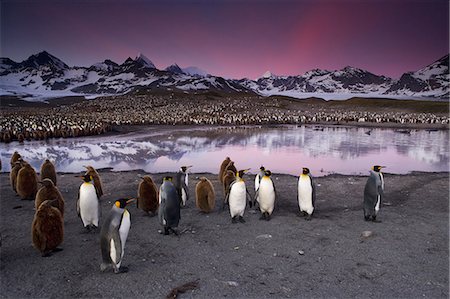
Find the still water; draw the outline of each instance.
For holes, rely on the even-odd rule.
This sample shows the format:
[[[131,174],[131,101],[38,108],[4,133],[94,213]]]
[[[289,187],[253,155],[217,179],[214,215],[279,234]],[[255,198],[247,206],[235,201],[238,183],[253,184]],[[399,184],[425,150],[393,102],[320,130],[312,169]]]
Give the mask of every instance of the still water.
[[[59,172],[83,172],[83,165],[91,165],[97,168],[111,168],[115,171],[142,169],[150,173],[176,171],[181,165],[193,165],[192,172],[206,172],[217,173],[221,161],[227,156],[231,157],[239,169],[249,168],[255,174],[262,165],[276,173],[299,174],[302,167],[308,167],[314,176],[323,176],[331,173],[348,174],[366,174],[372,165],[386,165],[385,172],[400,174],[416,171],[432,172],[437,171],[449,171],[449,131],[415,130],[405,130],[309,125],[311,126],[287,126],[265,127],[254,126],[242,127],[147,127],[135,132],[118,134],[111,136],[102,136],[27,142],[23,144],[14,143],[0,145],[3,172],[9,171],[9,160],[12,153],[16,150],[38,170],[45,157],[51,159]]]

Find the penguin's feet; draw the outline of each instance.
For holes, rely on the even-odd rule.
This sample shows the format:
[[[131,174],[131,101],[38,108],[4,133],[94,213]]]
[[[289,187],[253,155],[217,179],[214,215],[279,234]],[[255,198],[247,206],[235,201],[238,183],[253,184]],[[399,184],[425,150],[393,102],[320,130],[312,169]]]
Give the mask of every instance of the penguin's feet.
[[[42,252],[42,255],[40,256],[45,257],[50,257],[51,255],[51,251],[46,251]]]
[[[125,266],[123,266],[119,268],[115,268],[114,271],[115,274],[127,273],[129,270],[129,268]]]
[[[63,251],[63,248],[57,247],[53,249],[53,252],[58,252]]]
[[[261,214],[261,215],[259,219],[260,220],[266,220],[265,213]]]
[[[240,221],[238,222],[245,223],[246,222],[242,216],[239,216],[238,220]]]
[[[171,231],[174,235],[178,236],[179,235],[177,230],[173,229],[174,228],[169,228],[169,233]]]
[[[266,215],[265,219],[266,221],[270,221],[271,219],[271,215],[267,212],[266,211]]]
[[[170,233],[170,232],[169,228],[164,228],[164,230],[163,234],[165,235],[169,235]]]
[[[364,216],[364,220],[366,221],[370,221],[370,218],[372,217],[368,216]]]
[[[237,223],[237,216],[233,217],[232,218],[232,222],[233,224]]]
[[[312,215],[310,214],[308,214],[305,219],[305,220],[310,221],[312,220]]]

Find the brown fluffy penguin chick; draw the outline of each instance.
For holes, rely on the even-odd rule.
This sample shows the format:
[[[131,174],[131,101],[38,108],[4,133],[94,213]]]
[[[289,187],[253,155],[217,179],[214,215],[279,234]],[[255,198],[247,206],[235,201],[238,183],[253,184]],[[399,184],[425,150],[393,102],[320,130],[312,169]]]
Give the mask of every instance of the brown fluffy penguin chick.
[[[224,201],[225,204],[225,198],[226,198],[229,191],[230,186],[232,182],[236,179],[236,172],[234,172],[230,170],[227,170],[223,178],[223,183]]]
[[[222,163],[220,167],[219,173],[218,175],[220,183],[223,183],[223,177],[226,171],[226,168],[230,162],[231,162],[230,157],[226,157]]]
[[[158,189],[150,176],[144,176],[139,184],[138,189],[138,194],[137,207],[141,209],[147,213],[151,212],[155,214],[159,206]]]
[[[226,167],[224,173],[225,176],[226,172],[226,171],[230,170],[231,171],[235,174],[236,174],[237,170],[234,164],[234,161],[230,161],[228,165]]]
[[[21,157],[21,155],[16,151],[15,151],[12,156],[10,161],[11,167],[12,169],[14,166],[16,161],[17,162]]]
[[[102,184],[100,177],[98,173],[93,166],[84,166],[87,170],[85,174],[86,175],[91,175],[93,179],[94,187],[95,187],[98,199],[103,195]]]
[[[40,205],[45,201],[48,200],[52,200],[52,205],[58,209],[63,217],[64,217],[64,210],[65,202],[62,195],[56,186],[54,185],[52,180],[48,178],[46,178],[40,182],[44,186],[40,188],[36,194],[35,203],[35,209],[38,210]]]
[[[52,205],[52,201],[46,199],[40,206],[35,214],[31,229],[33,246],[41,252],[42,256],[49,256],[52,251],[58,251],[57,246],[62,243],[64,234],[63,218],[59,210]]]
[[[48,159],[47,158],[41,166],[40,172],[41,180],[42,181],[47,178],[51,179],[54,185],[56,186],[57,184],[57,177],[55,167],[52,162]]]
[[[19,171],[22,167],[23,166],[21,162],[21,160],[17,160],[19,161],[16,161],[14,167],[11,169],[10,174],[10,180],[12,188],[15,193],[17,193],[16,184],[17,186],[17,175]]]
[[[33,167],[28,163],[24,161],[24,166],[20,169],[17,175],[16,188],[18,195],[23,199],[34,200],[38,188],[37,183],[37,176],[35,171]]]
[[[196,204],[197,208],[201,210],[202,212],[207,213],[211,212],[214,209],[215,205],[215,195],[214,188],[211,182],[205,177],[201,177],[199,182],[197,183],[195,192],[196,196]]]

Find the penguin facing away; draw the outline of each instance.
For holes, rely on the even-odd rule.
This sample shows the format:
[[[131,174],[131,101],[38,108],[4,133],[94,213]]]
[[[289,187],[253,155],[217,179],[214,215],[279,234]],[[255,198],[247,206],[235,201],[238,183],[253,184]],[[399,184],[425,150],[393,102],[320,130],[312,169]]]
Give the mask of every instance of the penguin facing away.
[[[168,176],[163,178],[163,182],[160,187],[159,196],[159,206],[158,215],[159,221],[164,230],[163,232],[165,236],[172,232],[176,235],[178,234],[174,228],[178,226],[180,218],[180,201],[178,193],[175,187],[172,182],[172,177]]]
[[[34,200],[38,188],[37,183],[37,175],[33,167],[28,163],[24,161],[23,163],[23,167],[18,171],[16,183],[16,188],[17,192],[22,199]]]
[[[12,188],[15,193],[17,193],[16,184],[17,186],[17,175],[19,171],[23,166],[22,161],[21,159],[20,159],[16,161],[13,168],[11,169],[10,174],[10,181]]]
[[[15,164],[15,162],[17,162],[20,158],[21,160],[21,156],[16,150],[11,157],[10,162],[11,168],[13,168]]]
[[[55,167],[52,162],[48,159],[46,159],[41,166],[40,172],[41,180],[42,181],[46,178],[48,178],[52,180],[54,185],[56,186],[57,182],[57,177]]]
[[[384,178],[381,170],[384,166],[374,165],[370,171],[370,175],[366,183],[364,191],[364,204],[363,202],[364,217],[366,221],[372,220],[370,221],[377,222],[376,218],[381,205],[384,195]]]
[[[260,210],[262,214],[260,220],[265,220],[270,221],[272,213],[274,209],[276,196],[276,189],[274,184],[271,178],[270,179],[271,174],[272,174],[270,170],[265,170],[257,191],[257,200],[259,204]]]
[[[261,165],[259,173],[255,176],[255,193],[259,192],[258,191],[259,186],[262,178],[264,177],[265,173],[265,168],[266,167],[262,166]]]
[[[53,183],[53,182],[50,178],[46,178],[40,182],[43,186],[40,188],[36,194],[35,203],[35,209],[38,210],[40,205],[47,200],[51,200],[54,207],[58,208],[63,218],[64,216],[64,209],[65,203],[62,195],[58,189]]]
[[[229,164],[231,160],[230,157],[226,157],[222,163],[221,163],[218,175],[220,184],[221,183],[223,183],[223,177],[225,174],[227,165]]]
[[[114,273],[123,273],[128,272],[128,267],[121,266],[125,249],[125,245],[131,225],[130,215],[125,206],[136,199],[122,199],[116,200],[108,216],[103,223],[100,235],[100,239],[102,258],[102,262],[99,269],[103,272],[109,269],[113,269]]]
[[[236,177],[230,186],[230,189],[226,201],[229,205],[230,214],[232,218],[232,223],[236,223],[238,221],[244,223],[245,221],[243,217],[246,206],[247,198],[250,197],[246,188],[245,182],[242,177],[243,177],[245,173],[249,171],[249,169],[244,169],[246,170],[241,170],[236,173]],[[252,206],[250,200],[250,207]]]
[[[36,212],[33,220],[31,229],[33,246],[40,251],[43,257],[49,256],[53,252],[62,250],[57,247],[62,243],[64,235],[64,230],[63,217],[58,209],[54,207],[53,200],[46,200],[41,204]]]
[[[233,172],[233,173],[237,173],[237,169],[234,163],[234,161],[230,161],[228,165],[226,166],[225,171],[225,172],[229,170]]]
[[[93,179],[91,175],[78,176],[84,180],[79,189],[77,204],[77,212],[85,228],[89,231],[98,227],[100,212],[99,202],[95,188],[93,184]]]
[[[196,196],[196,205],[199,210],[205,213],[209,213],[210,212],[214,209],[215,205],[215,195],[214,188],[210,180],[209,180],[205,177],[201,177],[199,182],[197,183],[195,192]]]
[[[307,168],[303,168],[298,180],[298,201],[300,212],[305,216],[306,214],[306,220],[311,220],[311,218],[315,208],[315,200],[316,194],[315,189],[315,185],[312,178],[310,174],[310,170]]]
[[[186,203],[189,198],[188,177],[188,173],[187,170],[192,167],[192,165],[190,166],[182,166],[179,171],[176,175],[175,185],[181,201],[181,205],[184,207]]]
[[[146,175],[147,176],[142,177],[142,181],[139,183],[138,190],[137,207],[142,210],[148,214],[151,212],[154,216],[158,208],[159,200],[158,193],[158,189],[156,185],[150,176]]]
[[[223,189],[224,197],[223,201],[222,210],[224,209],[226,204],[227,204],[226,199],[227,199],[230,188],[231,185],[234,180],[235,182],[236,176],[235,172],[228,170],[227,170],[224,175],[223,178]]]
[[[93,166],[87,165],[89,166],[84,166],[87,170],[85,174],[86,175],[91,175],[93,179],[93,184],[96,190],[97,196],[99,200],[104,193],[103,192],[102,182],[100,176]]]

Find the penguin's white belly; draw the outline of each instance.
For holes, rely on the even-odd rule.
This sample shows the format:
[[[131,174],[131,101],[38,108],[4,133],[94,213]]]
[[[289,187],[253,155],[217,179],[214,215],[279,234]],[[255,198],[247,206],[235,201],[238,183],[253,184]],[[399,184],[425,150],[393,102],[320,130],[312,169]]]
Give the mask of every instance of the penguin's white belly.
[[[245,209],[246,205],[246,187],[245,183],[242,181],[240,182],[234,183],[230,191],[229,200],[229,205],[231,217],[239,216],[243,216],[244,214]]]
[[[255,178],[255,193],[258,189],[260,184],[260,176],[258,173]],[[259,199],[258,200],[259,202]]]
[[[312,186],[309,177],[306,178],[300,177],[298,184],[298,200],[300,211],[304,211],[310,215],[313,213],[314,208],[312,202]]]
[[[187,195],[185,190],[186,189],[182,188],[182,205],[185,206],[186,204],[187,199]]]
[[[275,199],[275,191],[273,187],[272,182],[270,179],[262,179],[262,180],[259,186],[258,196],[258,200],[260,207],[260,209],[262,213],[267,212],[271,215],[273,211],[274,207]]]
[[[93,184],[83,183],[80,188],[80,196],[79,201],[80,211],[80,215],[84,225],[85,226],[92,224],[98,227],[98,221],[99,221],[98,217],[99,213],[98,214],[99,205],[95,188]]]
[[[110,256],[112,261],[116,264],[117,268],[120,268],[121,263],[124,253],[125,244],[127,239],[128,234],[131,226],[130,215],[129,213],[126,209],[123,214],[122,221],[119,230],[119,235],[121,243],[121,254],[119,260],[116,260],[117,254],[116,255],[115,243],[113,239],[111,239],[110,247]]]
[[[375,212],[377,213],[379,211],[380,207],[380,195],[377,195],[377,202],[375,208]]]

